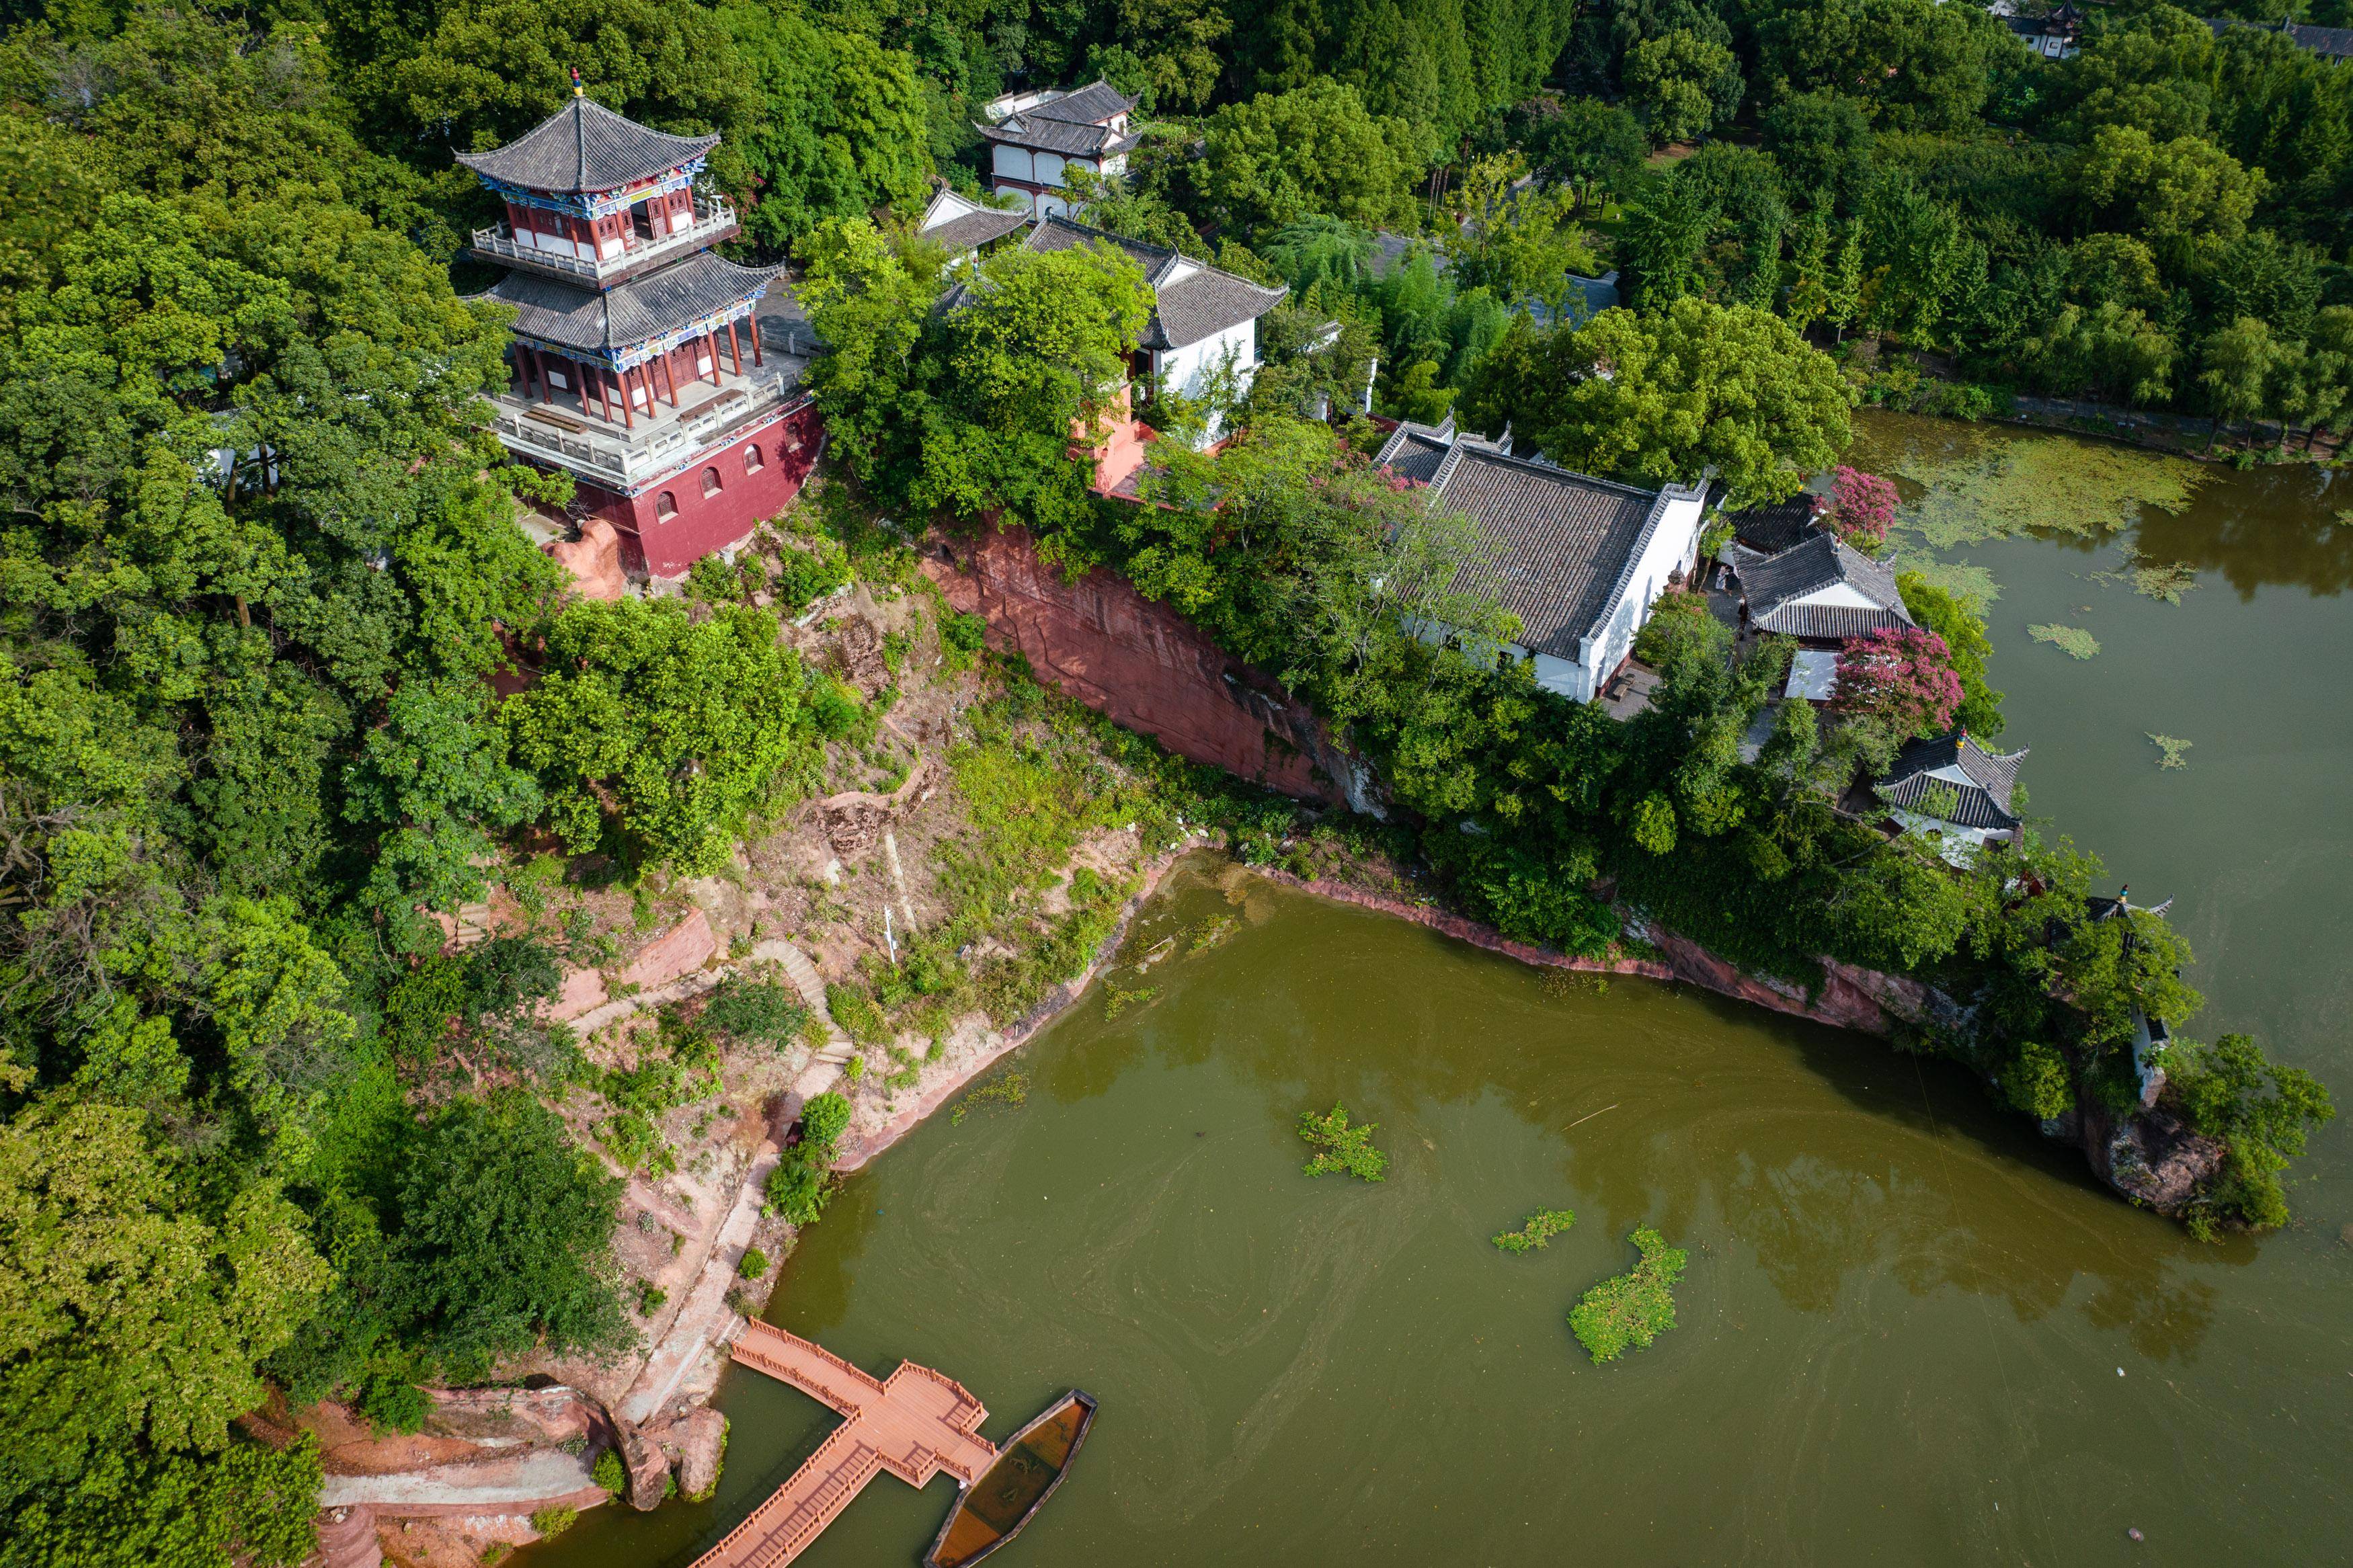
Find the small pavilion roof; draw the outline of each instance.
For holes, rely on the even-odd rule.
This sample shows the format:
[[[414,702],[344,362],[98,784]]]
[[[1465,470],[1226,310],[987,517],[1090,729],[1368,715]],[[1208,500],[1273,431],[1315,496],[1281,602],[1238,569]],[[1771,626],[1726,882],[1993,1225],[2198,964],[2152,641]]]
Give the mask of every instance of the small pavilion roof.
[[[1749,604],[1752,621],[1760,630],[1804,638],[1840,639],[1865,636],[1875,630],[1915,624],[1905,607],[1891,566],[1864,555],[1829,533],[1818,533],[1801,544],[1740,568],[1741,584]],[[1871,602],[1866,605],[1799,603],[1808,596],[1841,585]]]
[[[1997,753],[1983,749],[1964,731],[1956,731],[1933,739],[1913,741],[1901,751],[1889,771],[1873,787],[1890,805],[1923,814],[1926,797],[1942,786],[1954,792],[1950,809],[1936,810],[1936,817],[1962,827],[2005,830],[2019,826],[2021,820],[2011,808],[2019,763],[2028,754],[2024,748],[2014,753]]]
[[[944,188],[936,195],[922,217],[919,231],[924,237],[944,246],[951,253],[962,254],[1011,235],[1029,222],[1031,215],[1027,208],[1000,210]]]
[[[490,152],[457,154],[457,162],[492,180],[521,188],[557,194],[586,194],[612,190],[668,173],[704,156],[722,139],[716,135],[678,136],[652,130],[577,95],[565,107],[515,141]]]
[[[599,290],[518,271],[510,273],[480,296],[516,307],[515,333],[589,354],[612,354],[681,329],[763,293],[781,268],[744,268],[706,252],[608,289]]]

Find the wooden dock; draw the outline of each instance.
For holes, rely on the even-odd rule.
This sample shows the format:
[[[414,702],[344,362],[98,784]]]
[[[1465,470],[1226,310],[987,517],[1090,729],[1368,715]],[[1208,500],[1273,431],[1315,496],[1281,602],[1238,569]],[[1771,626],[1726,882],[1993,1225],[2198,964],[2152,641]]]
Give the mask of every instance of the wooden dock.
[[[981,1403],[961,1385],[935,1370],[903,1362],[885,1380],[878,1380],[820,1346],[760,1321],[749,1322],[730,1349],[734,1362],[793,1385],[839,1413],[846,1419],[780,1489],[694,1564],[696,1568],[780,1568],[799,1555],[878,1473],[885,1471],[920,1489],[944,1468],[967,1488],[997,1461],[998,1449],[976,1435],[987,1415]]]

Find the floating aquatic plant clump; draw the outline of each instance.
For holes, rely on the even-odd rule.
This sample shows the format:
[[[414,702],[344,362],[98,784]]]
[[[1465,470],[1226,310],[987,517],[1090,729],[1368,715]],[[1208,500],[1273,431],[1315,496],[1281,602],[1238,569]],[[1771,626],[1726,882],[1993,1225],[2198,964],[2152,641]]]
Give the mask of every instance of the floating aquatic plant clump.
[[[1551,1237],[1567,1230],[1576,1222],[1573,1210],[1539,1210],[1531,1213],[1518,1230],[1497,1234],[1491,1238],[1493,1246],[1505,1252],[1522,1254],[1545,1247]]]
[[[2052,624],[2029,626],[2028,631],[2035,640],[2053,645],[2079,660],[2088,660],[2101,652],[2101,646],[2086,629]]]
[[[1383,1181],[1387,1157],[1370,1142],[1378,1124],[1350,1125],[1345,1108],[1336,1104],[1328,1115],[1319,1117],[1312,1112],[1302,1112],[1298,1126],[1299,1134],[1316,1152],[1304,1167],[1307,1174],[1348,1173],[1368,1182]]]
[[[1647,1226],[1635,1229],[1630,1239],[1641,1257],[1634,1268],[1589,1289],[1569,1315],[1570,1328],[1597,1365],[1604,1363],[1630,1348],[1647,1347],[1662,1333],[1676,1326],[1672,1289],[1688,1264],[1688,1252],[1670,1247],[1660,1233]]]
[[[2147,738],[2158,747],[2161,753],[2158,765],[2166,769],[2182,769],[2186,767],[2185,752],[2194,745],[2190,741],[2146,731]]]
[[[2129,550],[2122,565],[2115,571],[2096,571],[2090,574],[2093,580],[2126,585],[2139,595],[2174,605],[2180,605],[2182,595],[2198,586],[2195,570],[2181,562],[2159,562]]]

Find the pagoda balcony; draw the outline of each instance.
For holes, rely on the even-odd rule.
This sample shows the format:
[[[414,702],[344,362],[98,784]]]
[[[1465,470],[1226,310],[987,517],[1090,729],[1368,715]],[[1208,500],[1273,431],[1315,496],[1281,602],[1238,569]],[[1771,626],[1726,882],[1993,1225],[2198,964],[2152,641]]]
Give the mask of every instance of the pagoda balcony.
[[[736,210],[725,199],[696,193],[691,225],[661,236],[640,234],[632,226],[619,245],[602,257],[594,256],[586,245],[548,232],[519,237],[508,221],[472,232],[471,253],[479,259],[597,288],[610,287],[667,262],[736,237],[740,230]]]
[[[738,433],[801,397],[805,359],[771,353],[769,365],[741,376],[721,373],[718,386],[700,380],[681,387],[677,409],[662,397],[633,408],[630,425],[604,418],[594,398],[585,404],[576,391],[556,390],[548,401],[516,388],[492,398],[494,431],[514,455],[558,467],[607,489],[629,493],[686,463],[702,450],[724,445]]]

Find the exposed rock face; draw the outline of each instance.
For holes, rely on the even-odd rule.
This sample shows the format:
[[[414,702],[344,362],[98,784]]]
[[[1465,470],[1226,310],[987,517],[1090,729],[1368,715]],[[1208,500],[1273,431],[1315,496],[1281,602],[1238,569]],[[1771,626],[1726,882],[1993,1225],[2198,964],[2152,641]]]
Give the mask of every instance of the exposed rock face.
[[[320,1568],[379,1568],[384,1561],[374,1512],[365,1506],[323,1510],[318,1520],[318,1555],[312,1562]]]
[[[838,856],[847,862],[861,858],[876,845],[892,819],[891,808],[881,796],[861,795],[825,803],[824,820],[828,838]]]
[[[628,1423],[619,1422],[619,1451],[628,1479],[624,1497],[631,1507],[640,1510],[649,1510],[659,1505],[667,1493],[670,1461],[659,1446],[638,1428]]]
[[[691,1500],[707,1497],[715,1489],[720,1475],[728,1424],[725,1416],[704,1406],[692,1411],[672,1425],[672,1442],[676,1447],[680,1490]]]
[[[2084,1146],[2095,1167],[2116,1191],[2163,1214],[2177,1215],[2221,1173],[2228,1152],[2220,1142],[2190,1131],[2170,1110],[2144,1110],[2118,1123],[2094,1109],[2084,1117]]]
[[[550,1019],[567,1022],[604,1005],[609,998],[602,973],[594,968],[576,968],[566,965],[560,992],[554,1002],[542,1005],[543,1016]]]
[[[592,518],[582,526],[579,541],[561,542],[547,546],[546,552],[573,575],[575,592],[586,599],[617,601],[624,596],[627,583],[620,535],[612,523],[601,518]]]
[[[680,923],[641,950],[620,974],[621,983],[650,989],[704,968],[716,951],[716,942],[706,912],[698,906]]]
[[[847,679],[870,699],[890,684],[892,678],[882,653],[880,635],[871,622],[854,616],[842,625],[839,646]]]
[[[1224,654],[1208,635],[1167,606],[1147,600],[1114,574],[1096,568],[1072,583],[1039,560],[1026,530],[988,530],[976,542],[955,544],[951,559],[927,558],[923,564],[955,609],[986,616],[990,647],[1023,655],[1039,679],[1124,725],[1156,738],[1176,752],[1298,798],[1337,802],[1364,794],[1357,768],[1307,706],[1286,696],[1271,677]]]

